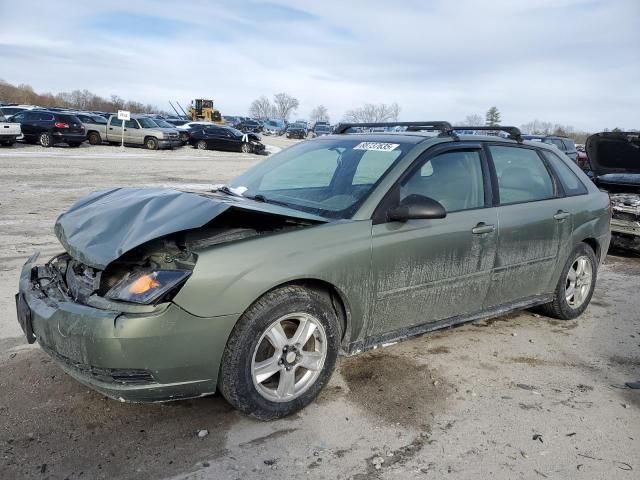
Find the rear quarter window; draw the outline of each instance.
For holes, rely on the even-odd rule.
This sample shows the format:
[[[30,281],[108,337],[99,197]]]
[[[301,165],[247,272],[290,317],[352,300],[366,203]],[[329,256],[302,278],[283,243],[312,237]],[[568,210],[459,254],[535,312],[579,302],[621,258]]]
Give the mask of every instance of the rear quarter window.
[[[567,197],[568,196],[573,196],[587,194],[588,190],[577,176],[564,161],[555,154],[548,151],[542,151],[543,156],[547,159],[560,182]]]

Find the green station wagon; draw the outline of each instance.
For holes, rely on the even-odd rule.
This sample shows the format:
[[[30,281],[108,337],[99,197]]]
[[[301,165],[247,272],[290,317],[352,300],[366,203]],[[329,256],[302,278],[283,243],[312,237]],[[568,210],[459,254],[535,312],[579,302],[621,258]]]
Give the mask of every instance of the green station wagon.
[[[237,409],[261,419],[272,419],[295,413],[313,400],[329,380],[339,353],[349,355],[441,328],[535,306],[554,318],[573,319],[583,312],[591,299],[599,266],[610,244],[610,201],[574,163],[551,145],[523,141],[516,127],[496,127],[503,135],[459,135],[447,122],[394,122],[397,133],[356,133],[390,124],[351,124],[338,126],[335,134],[300,143],[268,158],[231,182],[209,192],[151,188],[121,188],[97,192],[83,198],[58,218],[54,230],[66,252],[40,264],[35,253],[24,266],[16,299],[19,320],[30,344],[37,341],[72,377],[108,396],[123,401],[164,401],[208,395],[218,391]]]

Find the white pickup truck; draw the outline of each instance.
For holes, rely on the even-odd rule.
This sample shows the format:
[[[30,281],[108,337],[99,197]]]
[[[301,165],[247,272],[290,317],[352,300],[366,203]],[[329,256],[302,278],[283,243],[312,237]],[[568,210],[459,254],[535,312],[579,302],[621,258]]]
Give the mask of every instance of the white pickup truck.
[[[22,135],[20,124],[18,123],[11,123],[7,122],[4,116],[0,113],[0,145],[5,146],[12,146],[16,141],[18,137]]]

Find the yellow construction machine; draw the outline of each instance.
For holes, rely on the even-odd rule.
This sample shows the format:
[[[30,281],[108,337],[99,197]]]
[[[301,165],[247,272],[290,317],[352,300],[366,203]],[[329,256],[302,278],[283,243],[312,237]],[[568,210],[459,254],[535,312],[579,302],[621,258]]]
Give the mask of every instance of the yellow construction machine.
[[[212,122],[221,124],[225,123],[219,110],[215,109],[213,100],[207,99],[196,99],[191,102],[188,111],[188,115],[192,121],[201,121]]]

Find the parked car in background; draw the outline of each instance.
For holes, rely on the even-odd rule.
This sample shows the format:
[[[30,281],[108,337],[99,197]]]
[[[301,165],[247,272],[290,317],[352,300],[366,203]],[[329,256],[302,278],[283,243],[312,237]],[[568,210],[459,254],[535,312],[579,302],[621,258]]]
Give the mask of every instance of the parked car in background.
[[[118,120],[117,115],[112,115],[109,120],[107,128],[106,140],[111,144],[120,144],[124,133],[124,143],[131,146],[139,145],[151,150],[167,148],[173,148],[183,146],[177,129],[160,128],[153,119],[140,115],[131,115],[131,119],[125,122],[123,133],[122,120]]]
[[[19,136],[21,136],[21,129],[20,124],[12,122],[8,122],[2,113],[0,113],[0,146],[12,146],[16,141]]]
[[[245,119],[240,122],[235,124],[234,128],[246,133],[252,132],[253,133],[260,133],[263,129],[262,125],[258,121],[250,119]]]
[[[178,130],[180,138],[183,143],[184,144],[188,143],[190,136],[191,132],[201,129],[205,127],[213,125],[218,125],[211,122],[201,122],[195,121],[197,122],[188,122],[182,125],[177,126],[176,129]]]
[[[299,143],[261,162],[215,192],[192,192],[158,188],[118,188],[88,195],[58,217],[54,231],[67,252],[41,263],[34,254],[22,268],[17,299],[18,319],[30,344],[36,341],[67,373],[103,394],[122,401],[159,401],[202,396],[219,390],[231,405],[248,415],[267,420],[293,414],[314,400],[329,381],[339,352],[354,354],[434,330],[535,306],[551,317],[566,320],[578,318],[589,305],[609,242],[609,200],[572,161],[544,142],[522,142],[517,128],[509,129],[512,139],[475,135],[456,137],[450,124],[443,122],[406,122],[404,126],[440,131],[436,136],[419,131],[349,135],[352,125],[339,125],[334,135]],[[206,127],[221,133],[226,127]]]
[[[313,130],[312,135],[314,137],[322,136],[331,134],[332,131],[330,126],[328,124],[320,123],[316,123],[316,124]]]
[[[38,107],[27,105],[4,105],[0,107],[0,111],[5,117],[7,121],[10,121],[15,114],[27,110],[32,110],[38,108]]]
[[[570,138],[558,136],[530,135],[523,135],[523,139],[533,141],[538,141],[556,146],[556,147],[575,162],[576,162],[577,158],[577,152],[574,140]]]
[[[296,123],[288,124],[286,131],[286,137],[289,138],[305,139],[307,137],[308,131],[307,127],[305,123]]]
[[[84,112],[74,112],[75,115],[81,120],[85,127],[88,141],[91,145],[101,145],[106,138],[107,126],[108,120],[100,115]]]
[[[16,114],[12,117],[12,121],[20,124],[23,138],[26,143],[38,143],[44,147],[50,147],[56,144],[62,143],[66,143],[71,147],[77,147],[87,139],[85,128],[80,119],[73,114],[57,112],[46,110],[37,110],[25,110]]]
[[[612,233],[612,245],[640,253],[640,132],[603,132],[589,136],[586,141],[586,150],[589,160],[589,174],[597,186],[609,193],[612,209],[611,229]]]
[[[201,129],[194,130],[190,135],[189,143],[200,150],[207,150],[240,151],[244,153],[262,153],[265,149],[265,145],[261,143],[260,136],[254,133],[245,133],[231,127],[220,125],[209,125]]]
[[[580,168],[584,171],[590,170],[590,168],[585,146],[583,145],[576,145],[577,156],[576,157],[576,162]]]
[[[284,134],[286,130],[286,123],[282,120],[274,120],[266,120],[263,125],[263,133],[266,135],[270,135],[279,136]]]

